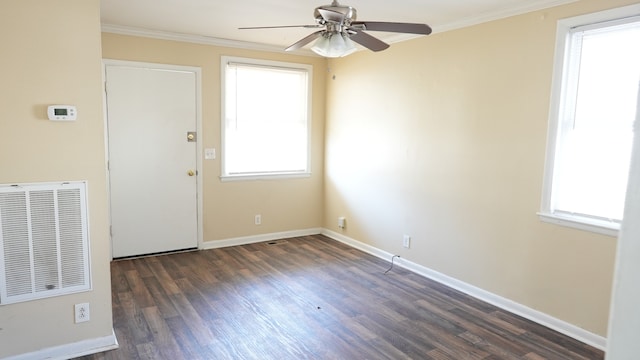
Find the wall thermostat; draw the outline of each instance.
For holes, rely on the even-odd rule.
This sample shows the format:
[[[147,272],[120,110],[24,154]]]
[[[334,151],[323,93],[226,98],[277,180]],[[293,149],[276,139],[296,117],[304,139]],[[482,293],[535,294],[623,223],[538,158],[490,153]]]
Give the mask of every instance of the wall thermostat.
[[[77,117],[77,111],[75,106],[69,105],[49,105],[47,112],[49,120],[60,121],[75,121]]]

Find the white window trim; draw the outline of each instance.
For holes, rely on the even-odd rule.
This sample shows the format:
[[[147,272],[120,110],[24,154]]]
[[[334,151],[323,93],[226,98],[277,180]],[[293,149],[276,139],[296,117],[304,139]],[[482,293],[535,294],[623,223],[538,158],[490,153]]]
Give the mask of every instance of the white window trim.
[[[597,233],[610,236],[617,237],[620,226],[619,222],[595,219],[588,217],[582,217],[576,214],[565,214],[545,212],[542,211],[537,213],[541,221],[549,223]]]
[[[263,173],[244,174],[236,175],[221,175],[219,179],[223,182],[242,181],[267,180],[290,179],[301,178],[306,178],[312,176],[310,171],[305,172],[283,172],[275,174]]]
[[[575,214],[564,214],[551,212],[551,194],[553,179],[553,173],[558,130],[561,125],[559,116],[562,112],[562,106],[564,102],[562,91],[562,87],[566,83],[569,72],[564,70],[569,66],[566,51],[570,37],[571,28],[632,17],[640,15],[640,4],[636,4],[594,13],[559,20],[557,25],[553,75],[552,83],[546,152],[541,209],[537,214],[541,221],[602,234],[617,237],[620,226],[618,221],[601,220]]]
[[[220,158],[221,166],[221,173],[220,178],[221,182],[234,181],[269,180],[284,179],[305,178],[311,176],[311,154],[312,112],[313,66],[305,64],[265,60],[260,59],[226,56],[221,56],[221,70],[220,74],[221,78],[221,120],[220,125],[221,133],[221,154]],[[225,130],[226,102],[225,98],[226,84],[226,65],[231,62],[249,64],[259,66],[287,68],[304,70],[308,72],[307,107],[307,167],[306,171],[290,172],[264,173],[239,174],[227,175],[225,164]]]

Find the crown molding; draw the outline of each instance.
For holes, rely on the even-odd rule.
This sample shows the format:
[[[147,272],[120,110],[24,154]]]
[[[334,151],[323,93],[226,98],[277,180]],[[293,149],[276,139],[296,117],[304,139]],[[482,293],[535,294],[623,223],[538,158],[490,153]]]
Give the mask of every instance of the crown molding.
[[[493,21],[537,11],[568,4],[580,1],[581,0],[540,0],[538,1],[530,1],[517,6],[502,10],[483,13],[434,27],[434,33],[454,30]]]
[[[208,36],[161,31],[148,29],[103,23],[101,26],[101,32],[142,37],[199,44],[242,49],[281,53],[312,57],[320,57],[311,51],[306,49],[291,51],[286,51],[280,46],[255,43],[235,40],[225,39]]]
[[[101,27],[102,32],[143,37],[225,47],[271,52],[312,57],[320,57],[313,52],[304,48],[298,50],[286,52],[279,46],[219,38],[208,36],[160,31],[134,27],[103,23]],[[483,23],[497,20],[580,1],[581,0],[539,0],[537,1],[530,1],[521,5],[502,10],[483,13],[433,27],[433,33],[439,33],[477,25]],[[383,40],[390,44],[411,40],[424,36],[413,34],[394,34]],[[364,49],[359,46],[359,50]]]
[[[488,22],[541,10],[572,3],[580,1],[581,0],[541,0],[537,1],[531,1],[521,5],[504,10],[488,12],[479,14],[469,17],[463,18],[459,20],[432,27],[433,33],[440,33],[472,26]],[[402,34],[398,33],[384,39],[384,41],[390,44],[411,40],[424,36],[413,34]]]

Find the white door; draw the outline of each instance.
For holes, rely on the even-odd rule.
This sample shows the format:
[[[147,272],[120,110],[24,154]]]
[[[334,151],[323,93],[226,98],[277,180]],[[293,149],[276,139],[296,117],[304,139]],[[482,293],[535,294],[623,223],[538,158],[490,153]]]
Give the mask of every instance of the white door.
[[[197,178],[196,174],[197,134],[190,141],[188,133],[197,131],[197,81],[195,72],[145,67],[133,65],[113,65],[107,64],[105,68],[108,139],[112,248],[114,258],[171,251],[197,247]]]

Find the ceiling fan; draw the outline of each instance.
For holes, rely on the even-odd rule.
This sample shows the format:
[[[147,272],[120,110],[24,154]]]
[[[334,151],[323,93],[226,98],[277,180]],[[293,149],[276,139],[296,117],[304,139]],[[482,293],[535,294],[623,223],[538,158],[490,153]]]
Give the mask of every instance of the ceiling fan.
[[[353,41],[373,51],[381,51],[389,48],[388,44],[365,32],[366,31],[378,31],[428,35],[433,31],[428,25],[417,23],[381,22],[371,21],[356,21],[357,10],[353,7],[339,4],[337,0],[333,0],[331,4],[317,7],[314,12],[315,25],[295,25],[252,27],[242,27],[238,29],[258,29],[302,27],[307,28],[324,28],[305,37],[288,47],[284,51],[291,51],[299,49],[317,39],[311,49],[320,55],[328,57],[339,57],[348,55],[357,50]]]

